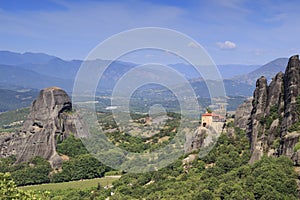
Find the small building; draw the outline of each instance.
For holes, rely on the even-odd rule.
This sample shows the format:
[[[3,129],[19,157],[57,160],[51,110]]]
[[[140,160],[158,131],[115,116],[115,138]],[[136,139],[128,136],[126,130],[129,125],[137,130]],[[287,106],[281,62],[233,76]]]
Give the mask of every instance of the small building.
[[[201,119],[201,126],[205,127],[210,126],[212,126],[210,125],[214,122],[225,122],[225,117],[223,117],[223,116],[212,113],[205,112],[207,113],[202,114]]]

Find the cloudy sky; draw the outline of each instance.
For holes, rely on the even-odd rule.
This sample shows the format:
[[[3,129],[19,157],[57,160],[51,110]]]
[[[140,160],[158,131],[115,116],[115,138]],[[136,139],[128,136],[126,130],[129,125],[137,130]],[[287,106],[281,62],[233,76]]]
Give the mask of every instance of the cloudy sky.
[[[168,1],[160,0],[127,0],[123,1],[109,0],[100,1],[89,0],[0,0],[0,50],[6,50],[18,52],[41,52],[57,56],[66,59],[84,59],[95,46],[111,36],[120,32],[135,28],[148,27],[162,27],[176,30],[189,36],[202,45],[217,64],[263,64],[279,57],[288,57],[294,54],[298,54],[300,50],[300,15],[298,1],[294,0],[215,0],[203,1],[199,0],[183,1],[172,0]]]

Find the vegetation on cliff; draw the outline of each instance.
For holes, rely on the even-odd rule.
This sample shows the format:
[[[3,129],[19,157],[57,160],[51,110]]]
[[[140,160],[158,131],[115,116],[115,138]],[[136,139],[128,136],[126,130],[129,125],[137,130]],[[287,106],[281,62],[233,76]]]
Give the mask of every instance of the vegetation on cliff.
[[[76,190],[54,191],[49,195],[54,199],[57,197],[64,199],[68,198],[73,199],[103,199],[107,197],[111,199],[176,199],[207,199],[297,199],[297,190],[296,177],[291,160],[283,156],[278,158],[268,157],[264,157],[252,165],[248,164],[250,158],[249,143],[248,139],[243,130],[236,129],[234,135],[222,134],[213,150],[206,156],[201,159],[197,158],[193,161],[184,164],[181,158],[169,166],[160,170],[141,174],[125,174],[118,180],[113,183],[114,188],[104,189],[102,185],[97,189],[96,187],[88,189]],[[80,154],[71,159],[64,164],[62,173],[55,175],[61,178],[69,177],[78,178],[92,178],[90,177],[80,177],[80,172],[96,172],[99,166],[98,161],[92,159],[86,154]],[[101,174],[105,171],[97,171]],[[76,142],[72,139],[71,141]]]

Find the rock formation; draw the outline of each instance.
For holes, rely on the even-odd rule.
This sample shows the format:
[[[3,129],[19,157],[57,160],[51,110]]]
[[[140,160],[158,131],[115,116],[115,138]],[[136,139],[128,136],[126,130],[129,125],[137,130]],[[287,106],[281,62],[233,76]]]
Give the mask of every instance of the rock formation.
[[[203,146],[204,142],[205,139],[207,135],[208,129],[204,127],[198,127],[195,132],[191,134],[187,134],[186,137],[185,148],[185,152],[187,153],[198,150]]]
[[[17,132],[0,135],[0,157],[6,157],[11,155],[15,155],[17,159],[17,163],[30,160],[32,157],[40,156],[48,160],[53,167],[59,167],[63,161],[56,151],[56,146],[57,140],[64,140],[71,132],[77,137],[78,131],[85,132],[84,127],[77,131],[76,127],[83,126],[77,114],[72,111],[72,104],[70,99],[66,92],[59,88],[53,87],[42,89],[37,99],[33,102],[28,116],[21,129]],[[81,136],[85,134],[80,133]]]
[[[256,88],[254,92],[253,98],[254,98],[252,103],[253,107],[250,118],[249,129],[251,130],[250,135],[251,148],[252,156],[250,162],[254,159],[256,160],[261,158],[260,157],[262,156],[262,152],[263,150],[261,140],[263,140],[262,130],[263,131],[261,120],[264,116],[264,112],[266,107],[267,99],[267,81],[265,77],[262,77],[257,80],[256,84]]]
[[[189,153],[194,151],[203,150],[203,148],[212,148],[216,143],[217,139],[220,135],[223,130],[224,126],[224,122],[220,121],[221,122],[212,122],[212,124],[208,126],[208,124],[206,127],[200,126],[192,133],[187,134],[186,136],[186,140],[184,145],[185,153]]]
[[[245,117],[242,116],[244,112],[240,110],[246,107],[242,105],[237,111],[236,122],[240,128],[247,130],[251,145],[251,155],[250,164],[260,159],[263,154],[272,155],[285,155],[293,159],[297,164],[300,160],[300,152],[295,152],[294,147],[299,141],[300,133],[300,65],[299,57],[298,55],[290,57],[285,73],[279,72],[272,80],[268,87],[266,78],[262,77],[257,80],[252,103],[252,108],[248,123],[247,124],[243,121]]]
[[[252,104],[253,98],[251,98],[247,100],[242,104],[238,107],[235,113],[235,115],[234,126],[244,130],[246,130],[247,125],[249,122],[249,120],[252,108]]]

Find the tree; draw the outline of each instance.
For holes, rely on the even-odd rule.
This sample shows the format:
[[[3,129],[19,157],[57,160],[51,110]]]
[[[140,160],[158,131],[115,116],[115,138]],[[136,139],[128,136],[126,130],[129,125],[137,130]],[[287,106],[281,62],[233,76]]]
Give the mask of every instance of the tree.
[[[48,199],[50,193],[48,192],[37,194],[32,191],[24,191],[17,188],[15,183],[12,179],[9,173],[0,173],[0,196],[2,199],[11,200],[15,199],[30,200],[37,200]]]
[[[60,182],[73,180],[88,179],[102,177],[104,174],[108,169],[109,168],[105,166],[94,157],[92,155],[88,154],[84,154],[71,159],[72,160],[63,163],[62,168],[62,172],[55,174],[51,177],[51,181],[54,182]]]
[[[195,195],[197,196],[193,199],[198,200],[213,200],[213,195],[211,191],[207,189],[202,190],[198,195]]]
[[[18,168],[15,168],[18,170],[11,171],[11,175],[17,185],[24,185],[35,184],[46,183],[50,182],[49,175],[50,171],[52,170],[49,162],[43,158],[39,157],[34,158],[28,162],[23,164],[18,164],[22,167]]]
[[[80,139],[74,137],[74,135],[70,134],[65,140],[60,143],[57,144],[57,151],[58,153],[66,155],[71,157],[75,157],[75,156],[88,153],[88,152]]]
[[[208,113],[212,113],[213,112],[211,108],[207,107],[206,110]]]

